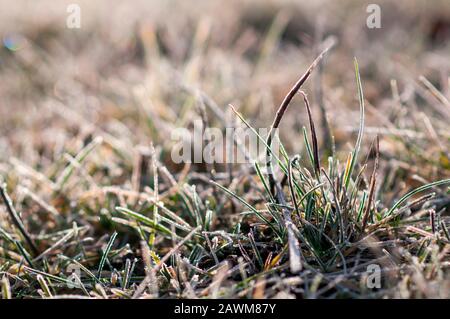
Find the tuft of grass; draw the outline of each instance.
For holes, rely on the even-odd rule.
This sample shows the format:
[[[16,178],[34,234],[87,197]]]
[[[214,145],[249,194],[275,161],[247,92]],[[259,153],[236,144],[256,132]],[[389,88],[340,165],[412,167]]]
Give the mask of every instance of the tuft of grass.
[[[0,110],[0,280],[1,298],[95,298],[99,299],[158,298],[449,298],[449,289],[435,289],[449,283],[450,137],[448,126],[450,119],[446,48],[439,35],[430,35],[410,26],[423,17],[432,24],[436,9],[446,13],[450,8],[444,1],[430,10],[406,2],[383,4],[394,11],[407,10],[411,14],[397,18],[396,24],[385,24],[394,31],[378,35],[375,42],[366,30],[354,29],[349,33],[339,20],[314,21],[301,16],[318,17],[317,7],[309,3],[292,5],[282,1],[252,1],[247,4],[200,0],[192,12],[183,5],[137,4],[135,13],[127,13],[118,31],[109,20],[116,12],[107,1],[85,2],[83,8],[96,16],[94,25],[87,20],[76,36],[48,20],[28,19],[31,10],[10,10],[7,15],[0,13],[2,23],[18,25],[9,15],[18,15],[25,46],[0,50],[1,105]],[[192,152],[202,148],[192,129],[199,120],[204,134],[206,127],[247,128],[264,149],[260,157],[247,155],[247,163],[196,163],[174,163],[171,155],[175,142],[170,138],[175,129],[183,128],[183,138],[193,141]],[[331,17],[344,7],[349,21],[359,21],[362,4],[335,5],[331,0],[322,5],[320,15]],[[381,289],[370,289],[366,284],[369,265],[380,265],[383,280]],[[245,149],[245,142],[226,140],[224,157]],[[401,49],[394,34],[404,34]],[[335,42],[328,34],[339,34],[339,47]],[[270,127],[267,137],[257,127]],[[107,7],[111,15],[100,14],[98,10]],[[347,59],[358,51],[359,61]],[[401,26],[409,28],[410,32],[398,32]]]

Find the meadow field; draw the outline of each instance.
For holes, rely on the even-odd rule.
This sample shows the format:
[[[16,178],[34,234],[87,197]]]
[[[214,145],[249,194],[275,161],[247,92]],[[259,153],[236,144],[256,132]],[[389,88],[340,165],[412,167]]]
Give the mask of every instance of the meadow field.
[[[108,1],[0,0],[0,285],[2,298],[344,298],[450,298],[450,0],[350,1],[226,0]],[[216,138],[214,152],[205,152],[213,134]],[[259,146],[257,152],[247,150],[252,142]]]

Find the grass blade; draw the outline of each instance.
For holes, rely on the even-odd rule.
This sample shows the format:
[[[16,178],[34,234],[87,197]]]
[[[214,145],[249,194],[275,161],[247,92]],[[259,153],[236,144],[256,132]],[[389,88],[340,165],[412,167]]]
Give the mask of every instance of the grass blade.
[[[101,258],[98,270],[97,278],[100,280],[101,278],[101,273],[102,271],[107,258],[110,251],[117,236],[117,232],[114,232],[109,241],[104,251],[103,252],[102,258]]]
[[[359,130],[357,140],[354,149],[352,153],[350,165],[348,170],[345,175],[344,180],[344,184],[347,190],[351,177],[351,176],[357,160],[361,146],[362,141],[364,132],[365,113],[364,106],[364,99],[362,86],[360,76],[358,63],[356,58],[354,59],[355,75],[357,84],[359,104],[360,106],[360,119]]]
[[[10,216],[14,224],[19,230],[32,250],[34,254],[34,255],[38,255],[39,251],[37,247],[34,243],[26,229],[19,215],[16,211],[12,203],[12,201],[7,192],[6,188],[6,184],[2,184],[1,186],[0,184],[0,194]]]
[[[448,184],[450,184],[450,179],[445,179],[438,181],[434,182],[423,185],[409,192],[403,196],[386,212],[385,217],[387,217],[391,215],[395,210],[399,208],[401,204],[402,204],[411,197],[423,191],[430,189],[434,187],[443,185]]]
[[[167,228],[159,224],[157,224],[151,219],[143,215],[126,208],[122,207],[116,207],[116,210],[121,213],[134,219],[148,226],[159,231],[164,234],[169,236],[173,235],[171,231]]]

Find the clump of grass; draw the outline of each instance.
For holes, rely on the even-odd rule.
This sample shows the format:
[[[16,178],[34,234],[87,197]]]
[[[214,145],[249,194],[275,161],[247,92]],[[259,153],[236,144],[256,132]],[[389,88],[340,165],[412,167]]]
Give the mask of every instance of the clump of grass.
[[[202,187],[216,187],[231,200],[236,200],[237,210],[246,209],[240,222],[231,225],[231,230],[210,230],[214,217],[226,213],[223,205],[212,206],[198,192],[196,187],[181,186],[173,180],[174,189],[166,198],[166,204],[160,203],[157,176],[162,167],[154,160],[153,169],[155,190],[152,195],[118,189],[106,190],[126,203],[125,197],[140,199],[140,208],[118,207],[112,210],[108,221],[117,231],[112,234],[101,252],[86,251],[86,244],[71,241],[74,237],[83,238],[86,230],[77,226],[46,237],[37,237],[29,234],[6,191],[6,187],[2,185],[1,194],[10,217],[19,234],[0,228],[3,241],[3,249],[9,257],[1,268],[18,282],[12,292],[7,276],[3,275],[2,288],[4,298],[39,295],[48,298],[67,296],[67,289],[71,287],[70,295],[75,298],[85,295],[92,297],[120,298],[166,296],[192,297],[213,296],[231,297],[248,295],[255,281],[265,281],[267,289],[264,293],[270,296],[279,289],[273,279],[288,274],[302,278],[308,287],[289,286],[289,290],[305,296],[360,296],[360,289],[349,286],[350,281],[357,283],[367,263],[383,263],[383,259],[371,244],[376,238],[388,238],[395,230],[397,243],[411,251],[417,249],[422,260],[429,258],[426,248],[445,246],[449,244],[448,232],[445,223],[436,224],[436,212],[432,210],[432,233],[410,226],[410,220],[401,218],[405,212],[434,198],[434,193],[408,203],[416,194],[450,184],[450,178],[426,184],[408,192],[390,206],[384,206],[375,198],[380,157],[378,136],[374,141],[375,161],[369,184],[363,184],[363,177],[367,164],[358,161],[363,139],[364,121],[364,100],[358,65],[355,59],[355,70],[360,108],[360,128],[355,146],[344,165],[340,165],[335,153],[328,158],[328,169],[322,167],[314,121],[307,95],[300,89],[323,52],[289,93],[277,113],[272,129],[278,128],[289,103],[297,92],[302,95],[309,121],[310,135],[303,130],[309,163],[299,156],[276,158],[281,177],[269,158],[269,183],[256,162],[256,175],[264,187],[261,196],[265,209],[260,209],[248,201],[230,186],[213,180]],[[120,225],[131,228],[142,243],[141,255],[117,237],[122,237],[129,232]],[[161,257],[157,251],[158,242],[171,241],[174,246]],[[62,270],[69,264],[81,271],[74,278]],[[75,168],[70,163],[61,176],[66,183]],[[273,154],[270,135],[265,143],[269,157]],[[382,240],[378,245],[390,258],[394,258],[385,248]],[[241,114],[235,111],[239,118],[257,134]],[[411,234],[418,235],[423,238],[411,243]],[[130,254],[134,255],[134,263],[127,257],[123,263],[119,260]],[[39,248],[54,240],[54,244],[43,251]],[[399,272],[402,264],[397,264],[389,272]],[[33,256],[26,251],[25,246],[33,250]],[[232,280],[225,285],[224,278]],[[216,287],[221,287],[219,296]],[[54,191],[60,193],[61,186]]]
[[[290,78],[302,73],[282,61],[299,61],[304,51],[290,48],[300,40],[291,38],[289,16],[282,11],[274,16],[266,33],[256,28],[216,31],[207,20],[193,25],[193,31],[174,18],[173,29],[193,33],[194,42],[174,41],[164,28],[139,24],[125,55],[121,47],[116,56],[102,55],[88,47],[82,61],[94,61],[95,67],[75,81],[51,46],[40,42],[47,59],[40,59],[40,49],[31,56],[0,52],[11,64],[1,65],[0,78],[24,70],[16,80],[19,88],[7,86],[8,100],[42,106],[42,111],[29,113],[30,128],[18,133],[7,129],[19,127],[24,120],[9,113],[3,131],[8,143],[8,158],[0,160],[0,172],[7,185],[0,188],[0,282],[2,298],[258,298],[284,297],[321,298],[448,297],[448,290],[435,288],[449,282],[449,202],[447,109],[449,102],[444,88],[423,76],[409,83],[410,75],[403,71],[399,83],[411,85],[402,91],[395,80],[391,81],[392,97],[386,97],[390,110],[382,109],[386,100],[376,100],[377,108],[372,107],[374,82],[386,82],[379,73],[363,79],[370,84],[369,99],[365,98],[358,63],[354,61],[355,82],[341,80],[335,73],[351,74],[353,70],[342,70],[346,63],[332,64],[329,71],[315,69],[329,49],[322,51],[284,97]],[[171,141],[167,138],[176,126],[188,127],[198,118],[205,125],[243,126],[249,128],[265,148],[265,161],[239,165],[185,163],[177,166],[170,161]],[[310,100],[308,82],[316,72],[334,73],[339,89],[317,81],[314,88],[319,96]],[[383,280],[381,289],[370,289],[366,283],[368,265],[380,265]],[[78,93],[91,90],[99,96],[101,108],[89,99],[80,99]],[[46,64],[48,74],[32,67],[33,59],[59,62]],[[255,127],[260,124],[272,128],[268,136],[260,136]],[[97,86],[94,74],[110,77],[111,81]],[[237,38],[232,50],[216,45]],[[359,117],[353,115],[353,106],[352,91],[359,105]],[[278,110],[271,108],[279,89],[282,93]],[[324,101],[334,105],[326,109],[333,121],[326,122]],[[282,151],[277,155],[272,148],[276,138]],[[384,126],[373,127],[373,118],[380,118]],[[347,124],[356,136],[342,134]],[[343,53],[345,42],[335,49],[342,59]],[[275,82],[273,68],[283,65]],[[321,125],[316,125],[316,110],[322,114]],[[377,55],[383,66],[392,59]],[[49,75],[61,75],[57,86]],[[234,152],[240,145],[228,145],[227,151]],[[117,60],[124,61],[124,69],[116,67]],[[320,38],[314,47],[324,47]],[[132,73],[131,82],[122,79]],[[143,81],[132,83],[136,75]],[[104,39],[94,33],[93,39]]]

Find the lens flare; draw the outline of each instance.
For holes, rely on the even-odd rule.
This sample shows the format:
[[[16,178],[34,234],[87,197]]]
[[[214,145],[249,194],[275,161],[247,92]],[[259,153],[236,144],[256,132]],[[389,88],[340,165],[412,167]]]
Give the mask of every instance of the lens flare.
[[[27,42],[26,38],[23,36],[19,34],[8,34],[10,35],[6,35],[3,39],[3,45],[9,50],[15,52],[19,50],[24,48]]]

